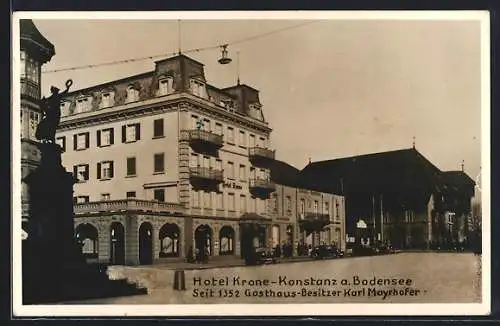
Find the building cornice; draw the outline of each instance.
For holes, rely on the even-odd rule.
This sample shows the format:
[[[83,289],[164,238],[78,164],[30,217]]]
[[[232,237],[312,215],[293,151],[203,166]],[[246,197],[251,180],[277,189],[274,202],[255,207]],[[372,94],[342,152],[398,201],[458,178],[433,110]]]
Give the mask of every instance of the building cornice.
[[[141,101],[119,105],[114,107],[97,110],[66,116],[61,118],[61,122],[58,128],[58,132],[71,130],[83,127],[88,127],[110,122],[127,120],[160,113],[161,112],[172,112],[178,109],[186,111],[188,110],[208,115],[222,121],[240,124],[252,129],[266,133],[270,133],[272,130],[266,123],[258,121],[252,118],[228,111],[207,100],[202,99],[187,93],[175,93],[169,95]]]

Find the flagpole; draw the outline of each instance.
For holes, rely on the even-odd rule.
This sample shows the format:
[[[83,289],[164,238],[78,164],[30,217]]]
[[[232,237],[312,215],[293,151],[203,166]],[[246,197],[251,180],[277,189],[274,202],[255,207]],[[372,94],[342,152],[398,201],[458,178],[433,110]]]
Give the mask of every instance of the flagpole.
[[[384,238],[384,231],[383,220],[384,216],[383,209],[383,192],[380,196],[380,205],[381,215],[380,220],[381,230],[380,235],[381,233],[381,239],[380,239],[383,244]]]
[[[373,223],[374,239],[375,241],[376,235],[376,221],[375,204],[375,199],[373,193],[372,195],[372,209]]]

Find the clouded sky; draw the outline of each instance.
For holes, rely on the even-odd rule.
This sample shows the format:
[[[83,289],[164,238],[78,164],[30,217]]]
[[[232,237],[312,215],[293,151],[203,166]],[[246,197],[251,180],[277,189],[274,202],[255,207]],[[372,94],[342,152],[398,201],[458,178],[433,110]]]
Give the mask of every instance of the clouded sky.
[[[293,20],[187,21],[181,23],[181,46],[183,50],[207,47],[227,43],[230,56],[236,59],[236,52],[240,52],[239,69],[242,82],[259,89],[265,116],[273,130],[271,138],[278,158],[302,169],[310,157],[314,161],[406,148],[410,148],[415,136],[417,149],[441,170],[459,170],[464,159],[466,171],[474,180],[480,171],[481,99],[480,24],[476,21],[326,20],[310,22]],[[175,21],[34,20],[41,33],[55,45],[56,54],[43,70],[50,70],[160,54],[167,56],[178,49],[179,24]],[[63,86],[66,78],[73,78],[74,90],[155,69],[153,59],[139,62],[65,72],[42,74],[43,93],[48,93],[50,85]],[[204,63],[208,83],[222,88],[236,83],[237,61],[227,65],[218,64],[219,49],[187,54]],[[233,45],[231,42],[301,24],[301,26]]]

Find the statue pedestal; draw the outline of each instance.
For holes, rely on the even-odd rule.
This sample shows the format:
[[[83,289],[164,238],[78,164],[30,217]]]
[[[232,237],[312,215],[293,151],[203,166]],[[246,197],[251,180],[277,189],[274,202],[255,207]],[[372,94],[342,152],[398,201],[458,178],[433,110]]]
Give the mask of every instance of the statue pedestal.
[[[25,304],[55,302],[92,298],[145,293],[145,289],[138,289],[134,286],[125,282],[110,281],[104,270],[87,265],[80,246],[74,236],[73,186],[74,182],[73,175],[65,170],[61,163],[61,150],[58,145],[40,143],[38,146],[42,155],[39,167],[24,179],[29,188],[30,216],[28,223],[28,239],[23,240],[23,300]]]

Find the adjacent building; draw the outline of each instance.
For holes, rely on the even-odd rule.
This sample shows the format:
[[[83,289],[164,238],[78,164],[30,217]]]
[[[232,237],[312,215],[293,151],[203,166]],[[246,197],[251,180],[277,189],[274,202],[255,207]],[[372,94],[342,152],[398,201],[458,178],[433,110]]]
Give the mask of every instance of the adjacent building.
[[[301,174],[308,182],[312,189],[343,194],[346,199],[346,227],[349,240],[359,243],[360,239],[366,243],[377,241],[390,242],[395,248],[428,248],[433,246],[444,247],[457,243],[467,243],[470,229],[471,200],[474,195],[474,182],[464,171],[441,171],[414,148],[406,149],[337,159],[312,163],[305,167]],[[366,230],[358,230],[362,225]]]

